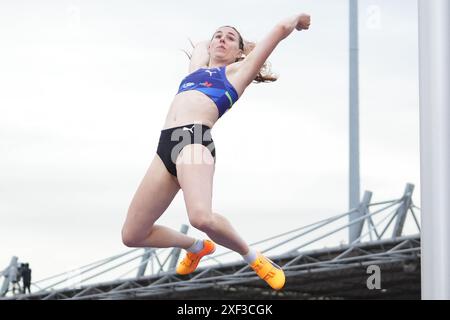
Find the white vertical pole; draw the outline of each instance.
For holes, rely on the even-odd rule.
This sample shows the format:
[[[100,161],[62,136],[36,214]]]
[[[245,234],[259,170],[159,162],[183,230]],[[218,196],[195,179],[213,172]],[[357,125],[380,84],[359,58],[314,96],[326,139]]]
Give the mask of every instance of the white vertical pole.
[[[419,0],[419,50],[420,92],[420,139],[421,195],[421,218],[422,222],[421,247],[422,299],[450,299],[450,163],[449,159],[450,151],[450,101],[449,97],[450,87],[450,0]]]
[[[358,68],[358,9],[357,0],[350,0],[349,3],[349,85],[349,169],[349,210],[359,207],[360,199],[360,185],[359,162],[359,119]],[[354,225],[349,226],[349,244],[359,237],[358,231],[358,227],[355,223]],[[349,214],[350,223],[359,217],[359,212]]]

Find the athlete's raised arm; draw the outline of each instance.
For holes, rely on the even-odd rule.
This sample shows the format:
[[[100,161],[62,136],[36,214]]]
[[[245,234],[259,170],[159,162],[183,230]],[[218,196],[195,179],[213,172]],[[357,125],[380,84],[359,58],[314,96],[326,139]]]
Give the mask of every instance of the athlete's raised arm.
[[[309,29],[310,21],[310,16],[306,14],[297,14],[281,21],[273,27],[271,31],[260,41],[256,43],[255,47],[241,63],[236,75],[236,80],[240,86],[246,87],[253,81],[263,65],[280,41],[290,35],[294,29],[299,30],[304,30]]]

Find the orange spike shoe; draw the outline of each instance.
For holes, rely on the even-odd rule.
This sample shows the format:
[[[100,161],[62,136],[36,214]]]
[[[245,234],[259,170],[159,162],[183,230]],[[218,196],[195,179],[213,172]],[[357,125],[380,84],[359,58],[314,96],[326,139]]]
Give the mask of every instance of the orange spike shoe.
[[[178,274],[183,275],[189,274],[195,271],[202,257],[214,253],[216,248],[215,243],[210,240],[203,240],[203,249],[196,253],[188,252],[182,261],[177,265],[176,271]]]
[[[283,271],[280,266],[277,265],[272,261],[258,252],[256,260],[250,265],[252,269],[256,272],[259,277],[265,281],[275,290],[280,290],[284,286],[285,282],[285,276]]]

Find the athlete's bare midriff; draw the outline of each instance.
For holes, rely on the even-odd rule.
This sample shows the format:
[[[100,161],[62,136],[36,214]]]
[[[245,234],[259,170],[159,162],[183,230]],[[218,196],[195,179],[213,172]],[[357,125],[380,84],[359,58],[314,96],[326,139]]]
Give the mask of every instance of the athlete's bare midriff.
[[[206,95],[199,91],[193,90],[179,93],[175,96],[169,109],[163,129],[164,129],[195,123],[200,123],[212,128],[215,123],[218,119],[219,113],[215,103]]]

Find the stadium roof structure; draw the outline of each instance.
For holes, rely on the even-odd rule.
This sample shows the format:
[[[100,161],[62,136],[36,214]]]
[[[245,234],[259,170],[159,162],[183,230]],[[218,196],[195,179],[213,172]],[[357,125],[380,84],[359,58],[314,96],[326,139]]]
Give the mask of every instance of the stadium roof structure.
[[[34,293],[13,295],[6,291],[2,299],[77,299],[227,299],[420,299],[420,228],[415,209],[419,209],[412,202],[413,185],[408,184],[401,199],[370,203],[372,192],[366,191],[360,206],[349,211],[252,244],[259,247],[266,246],[262,252],[283,268],[286,275],[286,284],[282,291],[274,291],[251,270],[242,260],[234,261],[226,258],[233,251],[228,251],[205,257],[202,261],[203,266],[191,275],[181,276],[174,271],[180,255],[180,249],[164,249],[146,248],[134,249],[90,264],[72,271],[59,274],[33,283]],[[337,233],[347,232],[350,225],[358,225],[359,237],[350,242],[331,247],[311,248],[328,238],[332,239]],[[127,272],[108,281],[94,281],[109,273],[131,267]],[[370,279],[375,269],[380,275],[378,286],[374,287]],[[405,234],[404,227],[409,218],[416,232]],[[135,272],[134,276],[129,276],[130,272]],[[182,231],[188,231],[184,225]],[[2,273],[7,274],[7,268]]]

